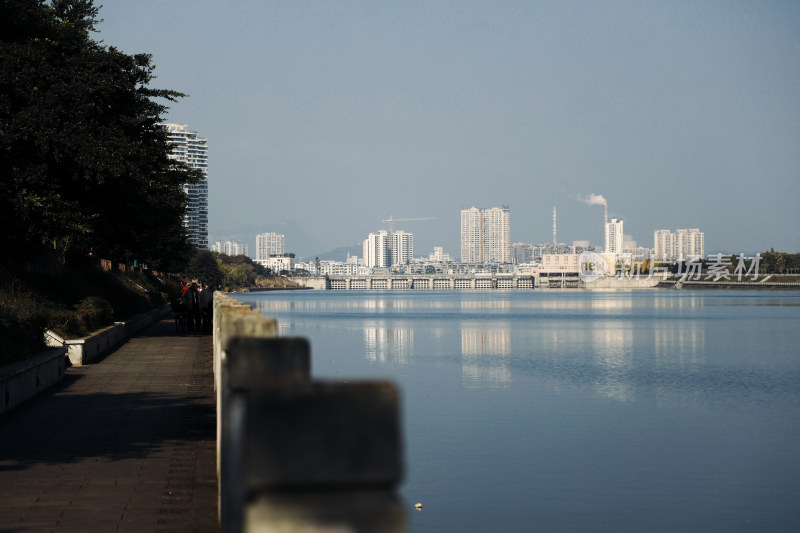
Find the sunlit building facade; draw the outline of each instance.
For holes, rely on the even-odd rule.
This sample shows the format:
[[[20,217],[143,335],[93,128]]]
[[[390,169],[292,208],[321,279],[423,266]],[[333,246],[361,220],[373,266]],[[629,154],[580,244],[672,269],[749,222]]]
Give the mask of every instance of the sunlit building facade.
[[[392,259],[392,266],[409,264],[413,258],[414,240],[414,234],[399,230],[392,233],[392,247],[391,251]]]
[[[379,230],[378,232],[370,233],[367,238],[363,241],[362,250],[364,265],[371,268],[380,267],[388,267],[390,264],[389,239],[389,232],[385,230]]]
[[[483,263],[498,264],[511,262],[510,229],[510,211],[507,206],[484,209],[473,207],[461,210],[461,259],[463,263]]]
[[[623,252],[624,244],[623,221],[621,220],[613,219],[605,224],[605,253],[618,255]]]
[[[266,232],[256,236],[256,261],[266,261],[272,256],[282,256],[285,252],[285,237],[283,234],[279,234],[272,232]]]
[[[208,218],[207,139],[200,138],[197,133],[189,130],[187,124],[178,124],[166,123],[161,125],[167,130],[170,143],[172,143],[173,148],[170,158],[184,163],[191,168],[200,170],[202,174],[200,181],[192,184],[186,184],[182,187],[188,198],[188,204],[187,211],[184,217],[184,224],[187,228],[190,242],[200,248],[204,249],[208,248]]]
[[[696,228],[693,229],[679,229],[674,232],[664,229],[654,231],[654,259],[659,260],[671,261],[678,260],[687,260],[704,257],[704,233]]]

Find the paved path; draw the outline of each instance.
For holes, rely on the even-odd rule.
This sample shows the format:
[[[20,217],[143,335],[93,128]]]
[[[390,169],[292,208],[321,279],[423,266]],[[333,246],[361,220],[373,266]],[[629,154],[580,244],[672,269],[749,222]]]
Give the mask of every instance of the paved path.
[[[211,336],[175,336],[173,323],[165,320],[144,330],[99,361],[86,366],[69,368],[63,381],[39,397],[0,418],[0,532],[33,531],[37,532],[190,531],[217,531],[216,435]]]

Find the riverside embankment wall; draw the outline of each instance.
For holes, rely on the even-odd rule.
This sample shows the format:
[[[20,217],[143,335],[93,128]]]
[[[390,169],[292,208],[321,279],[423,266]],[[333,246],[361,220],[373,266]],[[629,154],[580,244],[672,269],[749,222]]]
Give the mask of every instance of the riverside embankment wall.
[[[0,367],[0,415],[16,407],[56,383],[63,378],[66,368],[66,349],[61,347],[47,349],[25,361]]]

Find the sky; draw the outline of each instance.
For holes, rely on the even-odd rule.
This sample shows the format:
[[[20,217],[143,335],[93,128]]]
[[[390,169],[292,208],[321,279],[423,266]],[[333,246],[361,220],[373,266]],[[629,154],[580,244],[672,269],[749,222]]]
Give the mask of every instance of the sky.
[[[128,53],[151,53],[156,67],[153,87],[181,91],[189,96],[172,105],[165,120],[185,124],[209,141],[209,239],[244,239],[254,256],[256,232],[286,233],[286,251],[312,258],[334,248],[359,245],[368,233],[388,228],[385,218],[434,218],[394,223],[394,228],[415,233],[415,256],[429,255],[436,245],[459,257],[461,208],[510,206],[511,242],[552,242],[552,206],[558,207],[558,241],[588,240],[603,246],[603,207],[580,201],[595,193],[606,198],[609,216],[624,220],[624,232],[643,246],[652,247],[654,229],[698,228],[705,233],[706,252],[800,251],[800,3],[791,1],[429,1],[309,1],[103,0],[97,38]]]

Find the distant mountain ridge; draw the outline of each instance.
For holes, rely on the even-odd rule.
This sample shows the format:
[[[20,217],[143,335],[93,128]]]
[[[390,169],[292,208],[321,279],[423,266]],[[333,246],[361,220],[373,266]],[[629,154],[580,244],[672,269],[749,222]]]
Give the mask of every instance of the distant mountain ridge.
[[[363,252],[363,249],[361,245],[355,245],[351,246],[341,247],[319,254],[317,257],[321,260],[330,260],[343,262],[346,261],[348,254],[351,256],[361,256]]]

